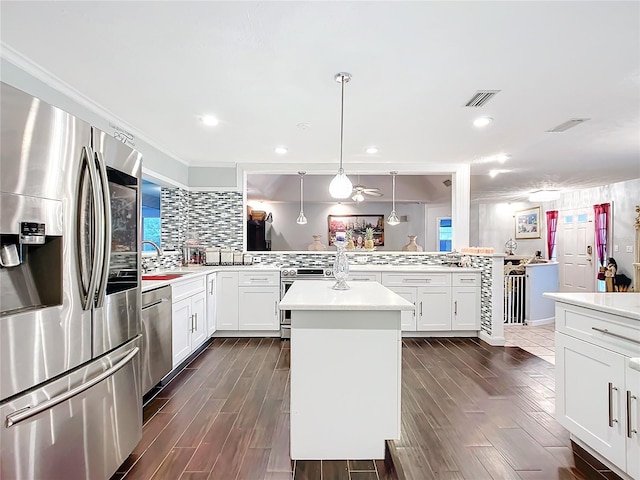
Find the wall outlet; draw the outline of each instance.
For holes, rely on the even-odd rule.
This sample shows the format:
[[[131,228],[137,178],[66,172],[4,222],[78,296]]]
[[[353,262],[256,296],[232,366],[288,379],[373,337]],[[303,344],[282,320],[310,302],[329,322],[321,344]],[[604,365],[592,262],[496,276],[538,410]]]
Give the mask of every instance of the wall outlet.
[[[614,245],[614,252],[619,252],[619,247],[616,243],[616,245]]]
[[[629,253],[633,253],[633,246],[626,246],[626,252]]]

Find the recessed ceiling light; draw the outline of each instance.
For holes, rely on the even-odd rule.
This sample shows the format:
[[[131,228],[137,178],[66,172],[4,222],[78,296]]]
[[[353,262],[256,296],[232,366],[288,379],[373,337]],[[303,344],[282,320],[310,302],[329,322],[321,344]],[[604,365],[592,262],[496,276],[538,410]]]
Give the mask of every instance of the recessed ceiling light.
[[[282,146],[279,146],[274,148],[275,153],[280,154],[286,154],[288,150],[286,147]]]
[[[479,117],[474,120],[473,123],[475,127],[480,128],[485,127],[492,123],[493,119],[492,117],[485,116],[483,117]]]
[[[503,163],[507,161],[510,157],[511,156],[503,153],[501,153],[496,155],[495,156],[495,160],[499,162],[499,163]]]
[[[218,125],[219,122],[217,118],[216,118],[212,115],[202,115],[201,120],[205,125],[210,126],[214,126]]]
[[[495,170],[490,170],[489,175],[492,178],[496,177],[500,172],[501,171],[497,170],[493,169]]]
[[[379,151],[378,147],[373,146],[366,148],[366,153],[371,154],[379,153],[377,152]]]

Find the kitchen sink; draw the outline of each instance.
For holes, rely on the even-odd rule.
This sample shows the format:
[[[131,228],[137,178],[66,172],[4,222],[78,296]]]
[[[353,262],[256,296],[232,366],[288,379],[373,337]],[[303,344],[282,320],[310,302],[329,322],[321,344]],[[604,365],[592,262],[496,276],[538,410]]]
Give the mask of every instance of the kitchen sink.
[[[187,274],[185,273],[158,273],[156,274],[143,274],[142,276],[142,280],[169,280],[181,277],[182,276]]]

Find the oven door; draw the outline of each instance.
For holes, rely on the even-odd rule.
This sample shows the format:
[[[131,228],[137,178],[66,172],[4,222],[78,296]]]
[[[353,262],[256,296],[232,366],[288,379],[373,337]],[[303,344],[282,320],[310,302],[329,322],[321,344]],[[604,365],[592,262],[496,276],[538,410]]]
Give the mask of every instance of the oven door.
[[[291,310],[281,310],[280,315],[280,331],[282,339],[291,339]],[[280,299],[282,299],[294,282],[293,278],[286,280],[281,280],[281,286]]]

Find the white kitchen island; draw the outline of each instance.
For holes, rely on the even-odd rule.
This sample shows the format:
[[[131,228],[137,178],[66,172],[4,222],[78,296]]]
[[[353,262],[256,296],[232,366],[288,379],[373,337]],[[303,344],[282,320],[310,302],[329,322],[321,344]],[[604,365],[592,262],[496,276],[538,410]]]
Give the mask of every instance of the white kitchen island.
[[[624,479],[640,480],[640,293],[544,293],[546,297],[555,300],[556,332],[555,340],[556,358],[556,418],[571,434],[571,438]]]
[[[377,282],[350,282],[350,290],[342,291],[332,290],[333,282],[323,281],[294,282],[280,303],[280,309],[291,311],[291,402],[290,406],[291,458],[308,460],[329,459],[384,459],[385,440],[400,438],[401,352],[400,311],[413,309],[414,305]]]

